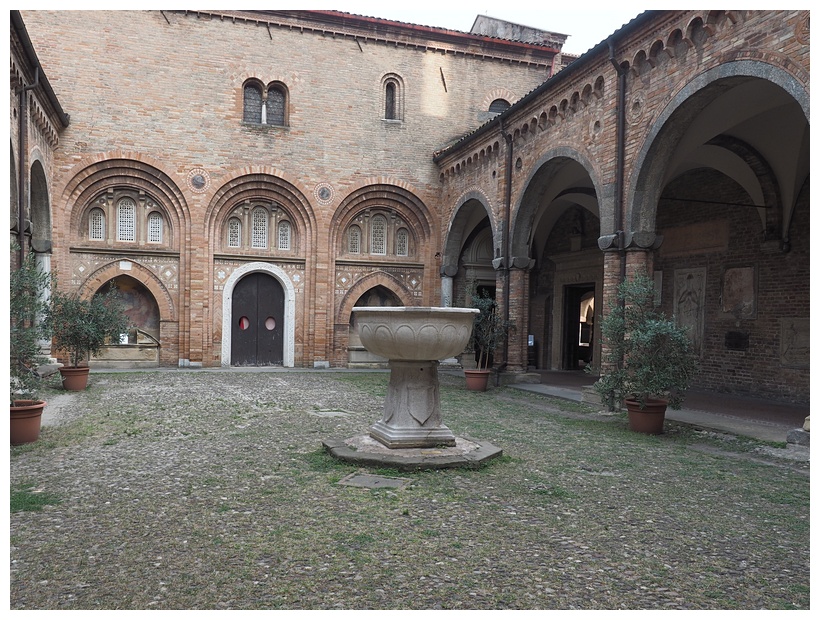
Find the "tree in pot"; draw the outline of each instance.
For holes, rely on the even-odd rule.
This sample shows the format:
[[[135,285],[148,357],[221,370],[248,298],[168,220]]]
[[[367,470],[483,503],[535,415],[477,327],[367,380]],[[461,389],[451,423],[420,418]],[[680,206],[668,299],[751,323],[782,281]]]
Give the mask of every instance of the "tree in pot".
[[[630,429],[649,434],[662,433],[666,408],[680,409],[684,394],[697,372],[698,364],[686,328],[680,326],[656,309],[654,283],[645,273],[639,273],[619,284],[618,302],[611,305],[600,326],[604,347],[604,365],[600,379],[593,386],[611,412],[622,402],[628,408]]]
[[[494,299],[490,297],[486,289],[478,293],[473,293],[471,297],[473,307],[478,309],[479,313],[475,315],[473,329],[468,347],[478,354],[476,369],[464,369],[468,389],[479,391],[486,391],[490,373],[489,366],[490,359],[493,352],[506,336],[511,327],[499,315],[497,305]]]
[[[52,295],[46,317],[53,336],[54,349],[67,353],[69,364],[60,369],[63,379],[63,387],[68,390],[82,390],[86,388],[89,370],[87,363],[91,356],[98,353],[108,341],[119,341],[120,335],[129,329],[129,320],[126,314],[118,291],[111,286],[106,292],[98,293],[85,300],[76,294],[57,292]]]
[[[38,397],[41,378],[37,369],[46,361],[40,350],[40,341],[48,337],[48,327],[42,320],[48,307],[43,295],[50,282],[50,274],[39,271],[34,253],[28,253],[19,269],[12,269],[10,276],[10,389],[11,445],[35,442],[39,437],[42,412],[46,403]]]

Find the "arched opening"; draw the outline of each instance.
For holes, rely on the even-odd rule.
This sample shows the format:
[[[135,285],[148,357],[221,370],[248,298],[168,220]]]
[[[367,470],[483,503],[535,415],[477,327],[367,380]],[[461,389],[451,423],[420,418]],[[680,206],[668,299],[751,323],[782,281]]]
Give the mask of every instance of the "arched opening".
[[[95,294],[104,294],[112,288],[116,288],[121,298],[131,326],[128,332],[122,335],[119,342],[113,342],[103,348],[98,355],[89,360],[92,367],[121,368],[156,367],[160,365],[160,309],[155,297],[145,285],[131,276],[121,275],[106,282]]]
[[[348,360],[348,367],[356,367],[377,368],[386,367],[388,360],[369,352],[362,344],[358,333],[355,328],[354,315],[352,312],[349,321]],[[368,290],[356,300],[353,307],[392,307],[404,305],[398,295],[383,285],[376,285]]]
[[[652,244],[648,262],[660,289],[657,302],[665,313],[687,327],[701,362],[696,384],[698,388],[801,403],[809,401],[809,296],[799,292],[809,290],[809,122],[790,77],[751,62],[733,64],[699,76],[683,93],[671,101],[664,116],[650,130],[648,145],[641,157],[628,214],[632,246]]]

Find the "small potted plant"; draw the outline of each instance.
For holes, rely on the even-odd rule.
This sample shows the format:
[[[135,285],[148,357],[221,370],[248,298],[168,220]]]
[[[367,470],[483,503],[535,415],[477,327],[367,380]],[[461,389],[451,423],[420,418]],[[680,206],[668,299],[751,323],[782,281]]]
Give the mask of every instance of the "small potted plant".
[[[475,317],[469,348],[476,352],[478,356],[476,369],[464,369],[468,389],[478,391],[486,391],[490,373],[489,364],[491,355],[508,333],[509,327],[499,315],[497,305],[494,299],[490,297],[485,289],[478,293],[473,293],[471,297],[473,307],[479,310]]]
[[[64,352],[68,357],[68,365],[61,367],[60,372],[63,379],[63,386],[66,390],[83,391],[87,385],[89,371],[88,362],[91,356],[97,354],[108,341],[118,342],[122,333],[129,329],[129,319],[125,313],[118,291],[112,287],[107,292],[99,293],[84,299],[75,293],[71,294],[61,292],[57,292],[52,295],[46,317],[53,336],[53,343],[55,350]]]
[[[10,432],[12,446],[34,442],[39,438],[42,413],[46,404],[38,395],[41,378],[38,372],[38,367],[46,361],[40,350],[40,341],[48,337],[48,332],[42,320],[47,308],[43,293],[49,285],[50,275],[39,270],[33,253],[28,253],[19,269],[11,269],[9,306],[10,316]]]
[[[681,327],[654,307],[654,282],[644,273],[639,273],[619,284],[618,303],[612,304],[601,324],[601,331],[605,351],[602,375],[593,386],[609,410],[616,410],[622,401],[628,412],[630,429],[649,434],[662,434],[667,405],[677,410],[681,406],[684,391],[689,387],[697,371],[698,363],[685,327]]]

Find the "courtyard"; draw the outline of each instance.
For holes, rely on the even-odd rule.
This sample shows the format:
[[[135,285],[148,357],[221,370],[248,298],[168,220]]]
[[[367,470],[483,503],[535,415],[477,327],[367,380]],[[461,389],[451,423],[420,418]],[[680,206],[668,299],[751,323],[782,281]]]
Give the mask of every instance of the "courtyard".
[[[322,449],[322,440],[360,435],[381,416],[389,376],[386,372],[254,370],[93,372],[86,392],[67,393],[53,385],[44,391],[49,419],[37,443],[10,448],[10,609],[564,609],[810,609],[809,463],[780,459],[767,443],[669,422],[663,436],[651,437],[628,432],[623,415],[606,416],[589,406],[508,388],[469,393],[457,373],[440,374],[443,420],[457,435],[493,443],[504,454],[478,468],[410,472],[360,467],[333,459]],[[396,482],[372,488],[341,484],[358,473]],[[32,499],[40,510],[23,510]]]

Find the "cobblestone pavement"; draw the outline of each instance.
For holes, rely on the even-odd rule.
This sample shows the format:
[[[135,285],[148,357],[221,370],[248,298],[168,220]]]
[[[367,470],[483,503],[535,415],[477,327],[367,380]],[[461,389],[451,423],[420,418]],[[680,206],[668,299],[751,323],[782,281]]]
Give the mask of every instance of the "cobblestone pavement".
[[[388,377],[386,373],[165,371],[92,374],[89,390],[74,394],[48,389],[49,415],[38,443],[11,448],[10,481],[13,496],[32,495],[54,502],[35,512],[10,513],[10,602],[13,609],[809,609],[809,464],[778,458],[773,446],[723,433],[711,433],[672,423],[662,437],[648,437],[628,432],[622,416],[602,416],[582,405],[507,388],[468,393],[459,377],[441,376],[443,421],[458,435],[489,441],[505,453],[479,469],[406,472],[366,469],[333,460],[322,448],[322,440],[360,435],[381,416]],[[409,479],[394,488],[361,488],[340,483],[356,472]]]

